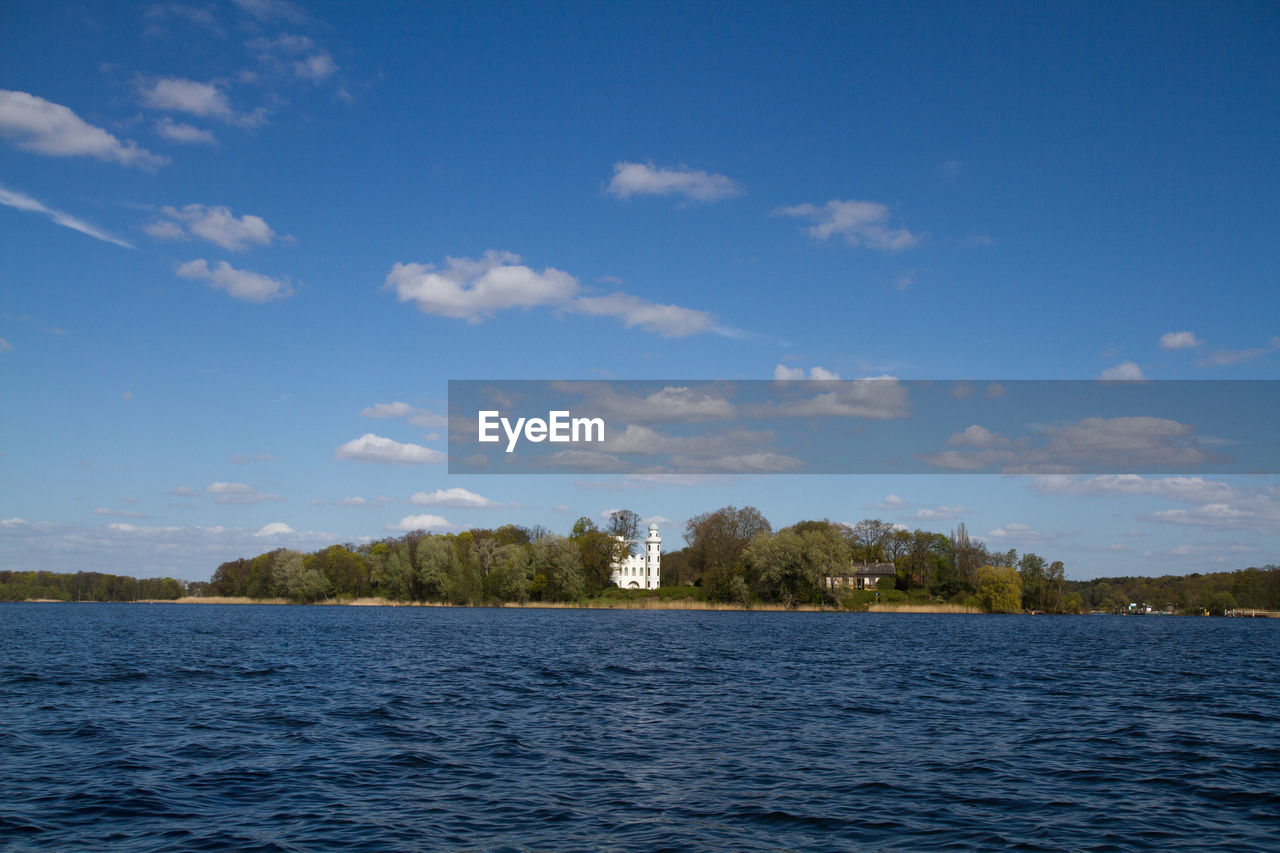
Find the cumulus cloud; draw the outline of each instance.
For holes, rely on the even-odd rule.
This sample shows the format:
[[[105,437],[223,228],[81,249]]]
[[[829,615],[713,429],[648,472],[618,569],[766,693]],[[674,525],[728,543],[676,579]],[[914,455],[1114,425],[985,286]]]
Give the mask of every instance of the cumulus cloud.
[[[218,262],[217,266],[211,269],[205,259],[197,259],[180,265],[175,272],[182,278],[206,281],[212,288],[224,290],[232,297],[244,301],[261,303],[290,296],[293,292],[288,276],[276,280],[265,275],[235,268],[225,261]]]
[[[83,121],[70,108],[21,91],[0,90],[0,135],[12,139],[19,148],[50,156],[87,156],[100,160],[149,170],[153,170],[168,163],[169,159],[152,153],[130,141],[123,142],[107,131]]]
[[[139,87],[139,94],[143,105],[152,109],[185,113],[203,118],[211,118],[231,124],[247,127],[257,126],[265,122],[265,113],[261,110],[246,114],[237,113],[232,107],[226,95],[216,83],[204,83],[182,78],[163,77],[142,82]]]
[[[548,267],[540,273],[519,263],[520,257],[510,252],[489,250],[481,259],[447,257],[445,269],[438,270],[432,265],[396,263],[386,280],[386,287],[395,291],[400,302],[413,302],[425,313],[462,319],[475,324],[501,310],[563,304],[577,294],[577,280],[563,271]]]
[[[1165,332],[1159,339],[1159,346],[1165,350],[1177,350],[1193,348],[1201,345],[1203,341],[1197,338],[1192,331]]]
[[[910,410],[907,389],[902,383],[890,376],[828,383],[812,387],[827,389],[810,397],[769,403],[753,412],[759,416],[808,417],[812,416],[853,417],[876,419],[887,419],[907,416]],[[817,380],[821,377],[810,375],[809,381]],[[804,388],[807,384],[796,387]]]
[[[289,537],[297,536],[297,532],[287,524],[282,522],[272,522],[265,525],[253,534],[256,538],[272,538],[284,536]]]
[[[539,271],[522,264],[519,256],[507,251],[489,250],[479,259],[447,257],[444,269],[431,264],[396,263],[386,278],[384,288],[394,291],[400,302],[412,302],[425,313],[480,323],[500,311],[541,307],[569,313],[617,318],[628,328],[637,328],[666,337],[682,337],[706,331],[732,336],[740,335],[738,331],[717,326],[708,312],[659,303],[621,292],[599,296],[583,294],[577,279],[565,272],[551,267]]]
[[[1102,370],[1098,378],[1107,381],[1140,381],[1146,379],[1139,365],[1131,361],[1126,361],[1112,367]]]
[[[701,459],[693,460],[677,458],[672,459],[673,466],[680,469],[694,467],[704,470],[732,473],[777,473],[796,470],[805,464],[799,459],[783,454],[771,452],[757,452],[724,456],[705,460]]]
[[[950,437],[947,442],[947,446],[983,449],[1007,445],[1008,439],[979,425],[975,424],[969,426],[965,430]]]
[[[482,496],[459,487],[446,489],[438,489],[430,493],[420,491],[413,494],[410,499],[411,504],[422,506],[439,506],[469,508],[494,508],[502,505]]]
[[[268,246],[279,236],[260,216],[246,215],[237,218],[226,206],[207,206],[199,204],[189,204],[179,209],[171,206],[162,207],[161,212],[168,219],[162,219],[143,227],[152,236],[161,239],[178,239],[191,236],[200,238],[230,251],[241,251],[255,245]]]
[[[607,188],[608,192],[620,198],[629,198],[635,195],[681,195],[692,201],[709,202],[741,195],[743,191],[739,184],[723,175],[694,170],[684,167],[672,169],[655,167],[653,163],[617,162],[614,167],[614,173]]]
[[[410,443],[401,443],[385,437],[367,433],[340,446],[335,453],[335,457],[340,460],[347,459],[380,464],[424,464],[445,462],[446,455],[438,451]]]
[[[839,374],[819,366],[810,367],[807,377],[804,368],[791,368],[779,363],[775,368],[773,378],[778,381],[801,380],[806,379],[831,381],[840,379]]]
[[[809,227],[808,232],[812,237],[824,241],[832,237],[839,237],[852,246],[860,246],[883,251],[898,251],[916,246],[921,240],[920,236],[900,228],[892,228],[887,225],[890,213],[888,206],[872,202],[853,200],[832,200],[823,205],[805,204],[776,208],[773,214],[812,220],[815,224]]]
[[[444,529],[450,529],[454,526],[441,516],[429,514],[407,515],[398,522],[386,525],[386,530],[396,532],[408,532],[418,530],[438,531]]]
[[[31,197],[0,185],[0,204],[24,212],[35,213],[46,217],[56,224],[82,233],[102,241],[126,248],[133,248],[132,245],[85,221],[59,210],[47,206]]]
[[[166,115],[155,123],[155,130],[161,136],[171,141],[187,144],[204,144],[213,145],[218,142],[213,132],[206,129],[202,129],[186,123],[175,122]]]

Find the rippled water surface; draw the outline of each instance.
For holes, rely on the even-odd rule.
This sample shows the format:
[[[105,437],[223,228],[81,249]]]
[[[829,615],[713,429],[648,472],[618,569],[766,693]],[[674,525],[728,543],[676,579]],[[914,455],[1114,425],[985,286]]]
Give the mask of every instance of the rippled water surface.
[[[175,605],[0,604],[0,848],[65,850],[574,849],[629,850],[1280,849],[1280,620],[1091,617],[1055,618],[898,615]]]

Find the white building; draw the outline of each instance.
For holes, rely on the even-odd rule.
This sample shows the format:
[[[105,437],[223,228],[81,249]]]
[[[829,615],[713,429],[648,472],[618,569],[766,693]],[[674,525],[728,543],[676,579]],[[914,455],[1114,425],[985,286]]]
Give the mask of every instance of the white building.
[[[657,589],[660,585],[660,553],[661,539],[658,533],[658,527],[656,523],[649,526],[647,538],[643,540],[644,548],[640,554],[629,553],[623,560],[614,564],[611,579],[616,586],[625,589]]]

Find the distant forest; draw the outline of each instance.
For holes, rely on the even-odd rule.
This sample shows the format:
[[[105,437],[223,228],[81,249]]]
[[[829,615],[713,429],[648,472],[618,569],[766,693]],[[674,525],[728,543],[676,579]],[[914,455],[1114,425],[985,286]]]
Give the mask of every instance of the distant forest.
[[[1027,552],[993,550],[966,533],[963,523],[949,535],[923,530],[906,530],[873,518],[849,526],[824,520],[801,522],[775,531],[757,508],[729,506],[691,518],[684,528],[685,548],[662,554],[662,598],[687,598],[749,606],[753,604],[814,605],[860,610],[874,602],[925,602],[963,604],[994,612],[1127,612],[1132,605],[1182,613],[1218,613],[1237,608],[1280,610],[1280,568],[1274,565],[1213,574],[1066,581],[1064,564]],[[637,591],[619,591],[610,582],[611,566],[631,547],[617,539],[636,540],[641,535],[639,515],[622,509],[602,529],[589,518],[579,518],[567,536],[516,525],[446,534],[417,531],[362,544],[337,544],[309,554],[285,548],[222,563],[208,582],[181,582],[171,578],[143,579],[107,574],[0,571],[0,600],[116,601],[173,600],[185,595],[286,599],[302,603],[374,596],[390,600],[480,605],[512,601],[586,603],[608,597],[637,597]],[[847,573],[856,564],[891,563],[894,571],[873,591],[832,587],[825,579]]]

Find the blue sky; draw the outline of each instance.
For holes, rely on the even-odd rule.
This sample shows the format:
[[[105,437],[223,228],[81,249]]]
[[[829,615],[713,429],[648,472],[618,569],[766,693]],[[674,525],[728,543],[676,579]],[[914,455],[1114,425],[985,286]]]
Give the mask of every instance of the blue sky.
[[[872,517],[949,532],[959,521],[990,544],[1064,559],[1069,577],[1218,570],[1280,561],[1280,480],[1270,476],[463,477],[446,474],[443,423],[448,379],[769,379],[788,375],[930,379],[1276,379],[1280,366],[1276,271],[1280,266],[1280,19],[1273,4],[1011,6],[803,4],[359,4],[237,1],[145,4],[5,3],[0,18],[0,565],[17,569],[100,570],[206,579],[220,561],[281,546],[306,548],[392,534],[419,523],[440,530],[514,522],[566,531],[576,517],[626,507],[659,520],[670,548],[688,516],[730,503],[756,505],[778,526],[814,516],[847,522]]]

